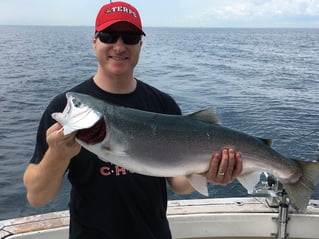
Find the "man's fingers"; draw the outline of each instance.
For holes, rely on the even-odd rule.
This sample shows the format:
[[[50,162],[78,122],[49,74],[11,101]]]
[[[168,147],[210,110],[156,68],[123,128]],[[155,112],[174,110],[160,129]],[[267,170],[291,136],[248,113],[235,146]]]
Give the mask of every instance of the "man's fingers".
[[[242,171],[242,164],[241,155],[240,153],[236,153],[232,148],[223,148],[220,153],[214,153],[212,156],[209,170],[207,171],[206,176],[206,177],[209,183],[210,182],[218,184],[225,185],[231,182],[237,177],[239,176]]]
[[[242,157],[240,153],[236,153],[235,156],[235,162],[236,162],[234,166],[234,169],[232,173],[232,178],[233,180],[238,177],[241,173],[243,169],[243,164]]]

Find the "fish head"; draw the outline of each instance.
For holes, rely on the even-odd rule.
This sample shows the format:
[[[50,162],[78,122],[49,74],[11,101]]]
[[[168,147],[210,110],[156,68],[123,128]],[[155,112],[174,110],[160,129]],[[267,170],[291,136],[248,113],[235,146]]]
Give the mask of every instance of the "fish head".
[[[103,140],[105,136],[106,132],[106,127],[104,118],[98,108],[99,107],[92,107],[93,103],[91,102],[94,98],[88,95],[71,92],[66,93],[67,103],[65,109],[61,112],[53,113],[52,117],[62,125],[63,129],[64,135],[67,135],[73,132],[77,131],[76,137],[87,143],[99,142]]]

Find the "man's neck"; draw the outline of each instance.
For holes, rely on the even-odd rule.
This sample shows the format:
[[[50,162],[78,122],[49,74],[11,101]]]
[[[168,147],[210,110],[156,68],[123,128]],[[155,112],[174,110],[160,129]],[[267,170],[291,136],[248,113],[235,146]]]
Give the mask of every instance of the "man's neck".
[[[136,79],[132,76],[120,77],[112,77],[104,75],[97,73],[93,78],[94,81],[97,86],[103,90],[114,94],[125,94],[133,92],[136,88],[137,83]]]

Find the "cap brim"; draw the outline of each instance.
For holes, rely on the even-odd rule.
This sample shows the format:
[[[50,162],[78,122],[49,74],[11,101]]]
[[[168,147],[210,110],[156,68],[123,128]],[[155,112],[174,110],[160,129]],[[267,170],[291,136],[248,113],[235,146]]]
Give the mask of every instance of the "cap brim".
[[[100,25],[96,27],[96,31],[103,31],[115,24],[120,22],[124,22],[128,23],[137,31],[144,35],[146,35],[139,27],[132,23],[127,21],[119,20],[113,20],[115,21],[110,21],[106,23]]]

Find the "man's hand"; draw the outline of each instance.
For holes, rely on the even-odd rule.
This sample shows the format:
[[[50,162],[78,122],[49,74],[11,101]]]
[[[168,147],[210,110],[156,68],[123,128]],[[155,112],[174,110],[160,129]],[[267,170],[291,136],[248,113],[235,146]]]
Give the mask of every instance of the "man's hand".
[[[69,159],[73,157],[79,153],[81,149],[81,146],[76,142],[74,138],[75,138],[76,132],[66,135],[64,135],[62,125],[58,123],[55,123],[47,130],[46,135],[47,142],[51,151],[54,151],[55,153],[63,155],[64,157]]]
[[[236,178],[241,174],[243,168],[243,164],[242,160],[241,155],[240,153],[236,152],[231,148],[224,148],[218,153],[214,153],[212,156],[209,170],[204,174],[206,177],[208,182],[221,185],[226,185],[233,181]]]

